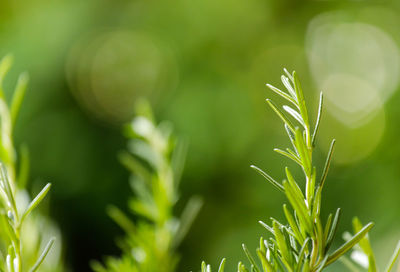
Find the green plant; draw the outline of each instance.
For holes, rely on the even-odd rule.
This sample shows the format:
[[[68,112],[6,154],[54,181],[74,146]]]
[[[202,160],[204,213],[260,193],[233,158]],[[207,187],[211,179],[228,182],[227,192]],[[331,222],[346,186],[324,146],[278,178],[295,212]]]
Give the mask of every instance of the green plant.
[[[26,186],[29,174],[29,160],[27,147],[23,145],[18,153],[14,147],[13,138],[14,127],[21,104],[27,87],[28,77],[26,73],[20,75],[14,92],[12,98],[10,108],[7,104],[3,86],[4,79],[12,63],[12,56],[6,56],[0,62],[0,114],[1,124],[0,147],[0,249],[1,253],[0,262],[0,271],[14,272],[31,271],[37,271],[42,264],[45,258],[54,244],[55,239],[51,238],[44,247],[43,241],[51,227],[49,221],[43,216],[32,212],[43,199],[49,191],[51,184],[47,184],[33,200],[30,199],[26,190]],[[51,262],[51,269],[45,266],[41,267],[41,271],[59,271],[57,267],[58,263]]]
[[[92,262],[92,268],[99,272],[122,272],[127,271],[170,272],[175,270],[179,258],[176,252],[177,247],[187,232],[201,205],[200,199],[196,197],[191,198],[185,208],[180,219],[173,216],[173,208],[178,199],[178,190],[179,182],[183,168],[185,153],[185,145],[173,136],[171,125],[165,121],[156,126],[149,104],[141,100],[137,107],[138,113],[136,118],[127,126],[126,131],[129,138],[128,151],[120,153],[120,161],[132,172],[130,184],[135,194],[129,201],[129,207],[132,213],[137,216],[137,220],[133,221],[119,209],[113,206],[107,210],[112,219],[126,232],[126,237],[118,242],[123,252],[121,257],[110,257],[105,260],[105,267],[98,262]]]
[[[354,235],[347,233],[345,242],[336,249],[331,250],[341,213],[339,208],[334,214],[330,214],[324,224],[320,215],[322,194],[330,164],[335,143],[335,139],[332,141],[323,170],[319,174],[313,163],[313,153],[322,111],[323,96],[321,92],[315,127],[311,129],[309,116],[299,79],[295,71],[291,74],[284,70],[286,74],[281,79],[288,92],[283,91],[271,85],[267,84],[270,89],[290,103],[292,106],[284,105],[282,109],[271,100],[267,99],[268,104],[283,122],[292,147],[284,150],[276,148],[275,151],[296,163],[302,170],[303,178],[295,177],[287,166],[285,170],[285,178],[282,183],[276,180],[256,166],[251,166],[276,188],[285,195],[291,207],[284,204],[283,211],[288,223],[282,223],[272,218],[270,225],[260,221],[260,224],[271,234],[269,239],[260,238],[260,246],[256,251],[261,266],[257,263],[245,245],[242,246],[251,266],[250,271],[258,272],[294,271],[313,272],[321,271],[329,265],[338,260],[354,247],[358,255],[362,254],[366,259],[363,263],[357,262],[371,272],[377,271],[375,260],[367,235],[373,226],[373,222],[363,226],[357,218],[353,219]],[[400,252],[400,244],[399,244],[385,271],[390,272]],[[344,263],[353,269],[360,269],[344,257]],[[211,268],[203,262],[201,272],[210,272]],[[238,268],[239,272],[249,271],[240,261]],[[223,262],[218,272],[223,272]]]

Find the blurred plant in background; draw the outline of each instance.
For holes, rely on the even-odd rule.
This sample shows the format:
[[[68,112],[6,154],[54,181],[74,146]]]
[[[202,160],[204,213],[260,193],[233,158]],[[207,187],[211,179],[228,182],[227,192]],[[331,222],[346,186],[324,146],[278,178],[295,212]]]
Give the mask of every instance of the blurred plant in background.
[[[178,141],[172,133],[171,123],[165,122],[156,124],[149,104],[142,100],[137,107],[137,115],[126,128],[127,136],[129,137],[128,150],[120,154],[120,160],[132,173],[130,184],[134,193],[129,202],[129,207],[132,213],[138,217],[134,222],[119,209],[113,206],[108,209],[108,213],[114,220],[126,233],[123,239],[117,240],[122,252],[122,257],[110,257],[106,259],[104,268],[99,262],[94,262],[92,266],[96,272],[130,272],[139,271],[170,272],[175,271],[179,258],[176,250],[189,229],[201,206],[201,200],[195,196],[191,198],[182,213],[179,219],[174,216],[174,207],[179,197],[178,188],[184,164],[186,149],[185,145],[182,141]]]
[[[28,77],[26,73],[20,75],[12,97],[11,105],[9,108],[4,95],[3,82],[5,77],[12,64],[12,58],[9,54],[0,61],[0,109],[1,127],[0,150],[0,195],[1,203],[0,218],[1,222],[0,235],[0,246],[1,250],[0,267],[1,271],[14,272],[28,271],[32,272],[37,271],[40,265],[40,271],[63,271],[60,262],[60,247],[55,248],[56,252],[49,253],[55,241],[54,235],[59,236],[57,228],[45,215],[32,212],[48,193],[50,186],[50,182],[38,193],[34,199],[30,198],[26,188],[29,175],[29,162],[27,146],[22,146],[18,153],[15,148],[13,142],[13,131],[28,82]]]

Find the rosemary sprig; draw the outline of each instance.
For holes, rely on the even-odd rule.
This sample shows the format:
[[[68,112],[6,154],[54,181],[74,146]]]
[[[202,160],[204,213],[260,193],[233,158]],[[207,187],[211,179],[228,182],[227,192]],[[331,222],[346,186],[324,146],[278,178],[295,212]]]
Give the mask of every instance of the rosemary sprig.
[[[376,272],[374,256],[368,240],[367,234],[374,224],[370,223],[364,226],[356,219],[354,219],[354,235],[349,235],[345,242],[335,250],[331,250],[331,246],[336,233],[340,215],[340,208],[336,211],[335,215],[330,214],[324,225],[320,215],[322,193],[332,157],[335,141],[333,139],[324,168],[317,179],[317,171],[313,161],[313,155],[317,133],[321,118],[323,101],[323,96],[321,92],[316,125],[311,127],[306,103],[299,79],[295,71],[291,74],[284,69],[286,75],[282,75],[282,81],[288,92],[281,90],[271,85],[267,84],[270,89],[291,104],[280,107],[267,98],[267,103],[283,122],[292,147],[285,150],[279,149],[273,149],[278,153],[297,163],[302,169],[303,177],[295,179],[288,167],[285,168],[286,177],[281,183],[256,166],[250,166],[275,187],[284,193],[292,209],[283,204],[284,213],[287,220],[286,224],[281,223],[273,218],[271,226],[263,222],[259,222],[272,236],[268,239],[260,238],[260,246],[257,250],[259,264],[257,264],[248,249],[243,245],[244,251],[250,262],[250,269],[248,269],[240,262],[238,266],[238,272],[254,271],[273,272],[283,271],[294,272],[314,272],[321,271],[341,257],[358,244],[367,257],[367,266],[370,272]],[[400,246],[398,246],[385,272],[390,272],[400,252]],[[202,267],[202,272],[208,272],[212,269],[203,262]]]

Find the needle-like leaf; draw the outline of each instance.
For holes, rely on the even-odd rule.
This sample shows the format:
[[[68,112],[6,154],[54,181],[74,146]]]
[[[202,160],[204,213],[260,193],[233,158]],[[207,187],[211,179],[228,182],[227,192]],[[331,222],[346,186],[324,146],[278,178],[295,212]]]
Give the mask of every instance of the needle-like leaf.
[[[226,264],[226,260],[224,257],[221,262],[219,267],[218,272],[224,272],[225,262]]]
[[[319,127],[322,113],[323,101],[323,94],[321,91],[320,95],[318,111],[316,123],[313,134],[312,135],[312,146],[315,146],[316,137],[318,132]]]
[[[281,119],[288,127],[292,132],[295,132],[295,129],[292,123],[278,107],[269,99],[266,100],[269,105],[276,113]]]
[[[291,96],[279,89],[269,84],[266,84],[266,86],[277,94],[279,95],[288,101],[294,104],[295,105],[297,105],[297,103]]]
[[[51,183],[48,183],[31,202],[24,213],[21,218],[20,225],[24,220],[32,211],[43,199],[46,195],[50,189],[51,185]]]
[[[275,187],[279,190],[283,192],[284,192],[284,188],[283,187],[280,183],[276,181],[262,170],[259,168],[253,165],[250,166],[250,167],[255,170],[266,179]]]
[[[20,75],[20,76],[17,83],[12,99],[10,110],[12,125],[14,126],[16,121],[23,98],[24,98],[28,83],[29,79],[28,73],[24,73]]]
[[[281,78],[281,80],[284,85],[289,92],[290,94],[293,98],[293,99],[297,101],[297,95],[295,91],[290,83],[288,78],[286,76],[282,75]]]
[[[393,254],[389,262],[388,263],[387,267],[385,268],[385,272],[390,272],[394,266],[400,254],[400,241],[399,241]]]
[[[45,258],[49,252],[55,241],[55,239],[54,237],[50,239],[50,240],[46,246],[42,253],[34,265],[30,270],[30,272],[34,272],[38,270],[40,266],[43,262]]]
[[[301,166],[301,162],[299,158],[291,153],[287,152],[277,148],[275,148],[274,151],[284,156],[285,156],[290,159],[297,163],[297,164]]]
[[[319,185],[322,189],[323,187],[325,182],[329,169],[332,158],[332,156],[334,148],[336,141],[334,138],[331,143],[330,147],[325,164],[324,169],[322,173],[321,179]]]
[[[331,254],[329,256],[325,265],[326,266],[327,266],[335,261],[343,255],[348,251],[362,239],[371,229],[374,225],[373,222],[369,223],[364,227],[348,241]]]
[[[299,113],[295,110],[289,106],[285,105],[284,104],[283,109],[287,112],[295,119],[306,129],[306,125],[303,120],[300,114],[301,113]]]
[[[255,271],[260,272],[260,270],[255,262],[255,261],[251,254],[247,248],[245,244],[242,244],[243,251],[244,251],[248,259],[253,266]]]
[[[336,212],[330,228],[326,241],[325,248],[325,253],[329,252],[327,251],[329,250],[337,231],[339,220],[340,220],[341,210],[339,207]]]

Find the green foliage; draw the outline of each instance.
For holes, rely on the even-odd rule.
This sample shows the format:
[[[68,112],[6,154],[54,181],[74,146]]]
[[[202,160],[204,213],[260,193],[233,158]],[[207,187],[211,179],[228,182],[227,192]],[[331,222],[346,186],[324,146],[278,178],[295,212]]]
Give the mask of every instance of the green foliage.
[[[290,103],[291,107],[283,104],[282,109],[268,98],[267,103],[283,122],[292,147],[284,150],[275,149],[275,151],[293,161],[301,167],[304,176],[295,178],[289,168],[285,167],[286,178],[280,183],[256,166],[251,166],[276,188],[284,193],[291,207],[283,204],[283,210],[287,221],[286,225],[272,218],[270,225],[260,221],[260,224],[271,234],[268,239],[261,238],[259,247],[256,251],[261,266],[257,263],[247,248],[243,245],[244,251],[250,263],[249,271],[239,262],[238,271],[266,272],[287,271],[291,272],[298,271],[308,272],[321,271],[326,267],[336,261],[358,244],[361,252],[367,257],[366,266],[370,272],[377,271],[375,265],[375,259],[366,234],[372,229],[373,222],[363,226],[356,217],[353,222],[354,228],[354,235],[349,234],[345,242],[336,249],[330,249],[337,231],[338,224],[340,217],[340,209],[329,215],[324,224],[320,216],[322,193],[331,161],[335,140],[333,140],[322,172],[318,174],[313,162],[313,153],[322,111],[323,96],[321,92],[317,120],[315,126],[311,128],[306,104],[298,76],[295,72],[291,74],[286,71],[281,79],[288,92],[286,92],[267,84],[270,89]],[[398,248],[390,262],[386,271],[390,271],[399,253]],[[202,271],[212,270],[203,264]]]
[[[9,54],[0,61],[0,112],[1,124],[0,147],[0,227],[0,249],[1,253],[0,262],[0,271],[14,272],[31,271],[37,271],[43,262],[55,241],[54,237],[49,239],[49,241],[43,241],[47,234],[46,232],[51,228],[50,223],[45,217],[37,214],[30,216],[32,212],[43,199],[50,189],[51,183],[47,184],[33,200],[30,200],[26,191],[26,184],[29,174],[29,163],[28,154],[26,146],[22,146],[19,153],[16,150],[13,143],[13,133],[14,127],[23,98],[27,87],[28,77],[26,73],[20,75],[9,107],[5,98],[3,86],[4,79],[12,63],[12,58]],[[52,260],[50,269],[43,266],[41,271],[59,271],[57,261]]]
[[[122,211],[113,206],[108,209],[109,216],[126,232],[126,237],[118,242],[123,252],[121,257],[110,257],[106,259],[104,266],[97,262],[92,263],[92,268],[98,272],[148,271],[161,272],[174,272],[179,259],[176,249],[184,237],[201,206],[201,200],[195,197],[190,199],[184,210],[180,219],[173,216],[173,208],[178,199],[178,186],[184,162],[185,152],[185,145],[173,136],[171,125],[165,121],[156,126],[149,105],[143,101],[138,106],[138,116],[125,128],[129,138],[128,151],[120,153],[120,160],[132,173],[130,182],[134,195],[129,202],[130,211],[139,218],[134,222]]]

